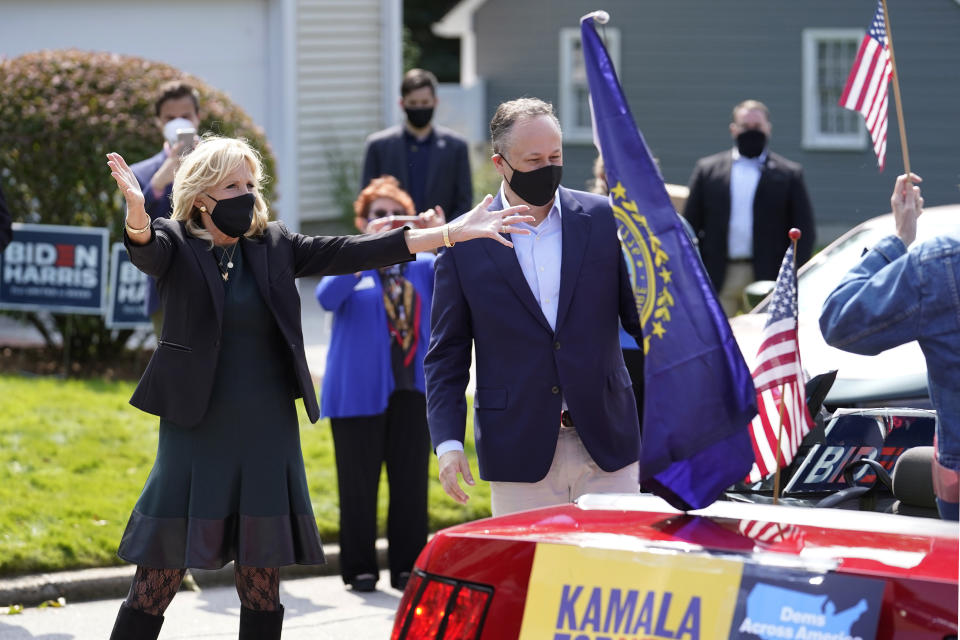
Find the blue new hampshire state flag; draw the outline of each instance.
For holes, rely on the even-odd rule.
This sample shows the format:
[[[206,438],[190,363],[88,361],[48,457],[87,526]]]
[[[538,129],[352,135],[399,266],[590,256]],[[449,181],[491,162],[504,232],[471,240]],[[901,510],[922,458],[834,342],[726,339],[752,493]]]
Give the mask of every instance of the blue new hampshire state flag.
[[[582,43],[596,135],[604,161],[611,202],[633,280],[636,301],[644,332],[645,372],[643,451],[640,463],[642,485],[682,510],[703,508],[717,499],[725,489],[744,478],[754,462],[748,427],[757,410],[752,377],[700,261],[675,212],[661,176],[634,121],[609,56],[594,26],[594,13],[581,19]]]

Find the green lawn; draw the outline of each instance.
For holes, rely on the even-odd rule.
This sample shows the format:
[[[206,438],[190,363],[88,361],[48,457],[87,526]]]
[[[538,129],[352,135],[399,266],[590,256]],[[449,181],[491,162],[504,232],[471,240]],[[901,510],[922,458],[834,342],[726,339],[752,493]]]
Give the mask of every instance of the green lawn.
[[[121,564],[115,553],[127,519],[151,467],[156,452],[158,419],[127,404],[135,383],[74,380],[0,375],[0,575]],[[334,458],[329,425],[325,420],[311,425],[298,401],[304,458],[314,508],[322,538],[332,542],[338,538],[338,504]],[[436,458],[431,456],[429,500],[431,530],[489,515],[489,487],[482,481],[468,490],[472,500],[463,508],[445,495],[437,480]],[[384,472],[380,491],[381,533],[385,525],[386,481]],[[477,477],[471,423],[468,427],[467,453]]]

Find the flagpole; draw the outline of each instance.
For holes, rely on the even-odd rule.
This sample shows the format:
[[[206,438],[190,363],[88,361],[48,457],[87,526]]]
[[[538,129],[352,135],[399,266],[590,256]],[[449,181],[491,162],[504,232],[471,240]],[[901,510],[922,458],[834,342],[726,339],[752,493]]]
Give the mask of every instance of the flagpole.
[[[776,467],[774,483],[773,504],[778,504],[780,488],[781,454],[781,447],[783,431],[784,405],[785,405],[783,392],[785,384],[781,382],[780,389],[780,395],[778,403],[779,424],[778,429],[778,437],[776,447]]]
[[[891,25],[888,13],[886,0],[881,0],[884,16],[887,44],[892,72],[892,77],[898,120],[898,124],[905,172],[908,177],[911,174],[904,120],[899,82],[899,74],[895,62]]]
[[[776,466],[774,482],[773,505],[778,504],[780,489],[781,463],[781,447],[783,431],[784,413],[784,389],[785,383],[781,383],[780,388],[779,409],[778,413],[779,417],[778,436],[776,448]],[[792,257],[793,263],[792,268],[796,271],[796,251],[797,243],[802,234],[798,228],[793,228],[788,232],[793,246],[793,253]]]

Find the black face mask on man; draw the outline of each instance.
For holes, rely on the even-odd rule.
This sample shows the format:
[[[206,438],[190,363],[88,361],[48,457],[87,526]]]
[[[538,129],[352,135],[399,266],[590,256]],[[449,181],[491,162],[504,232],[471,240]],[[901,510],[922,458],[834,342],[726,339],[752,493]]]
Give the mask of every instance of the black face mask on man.
[[[737,147],[740,155],[749,158],[754,158],[760,156],[767,143],[767,136],[763,131],[756,129],[749,129],[740,133],[736,138]]]
[[[247,193],[227,199],[218,200],[209,195],[205,194],[217,203],[210,215],[213,222],[220,231],[230,237],[239,238],[249,230],[253,220],[256,199],[253,193]]]
[[[406,108],[404,109],[409,122],[414,128],[421,129],[425,127],[431,122],[434,111],[434,107],[430,107],[426,108]]]
[[[543,167],[530,171],[524,172],[516,170],[506,159],[504,155],[500,154],[501,158],[513,171],[512,177],[508,180],[508,184],[515,193],[526,202],[534,206],[544,206],[553,198],[562,178],[562,165],[549,164]]]

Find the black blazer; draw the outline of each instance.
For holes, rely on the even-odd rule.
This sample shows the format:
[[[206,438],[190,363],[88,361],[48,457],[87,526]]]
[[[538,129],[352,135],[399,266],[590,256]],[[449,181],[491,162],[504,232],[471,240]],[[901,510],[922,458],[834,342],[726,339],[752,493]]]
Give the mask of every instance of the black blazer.
[[[437,205],[442,206],[447,219],[451,219],[473,208],[472,182],[467,143],[463,138],[449,129],[435,125],[429,165],[425,183],[425,203],[414,203],[421,211]],[[409,178],[404,138],[403,127],[398,125],[372,134],[366,140],[362,178],[360,189],[364,188],[373,179],[385,174],[395,177],[403,188],[409,190]]]
[[[12,240],[12,226],[11,216],[7,208],[4,196],[2,190],[0,190],[0,254]]]
[[[755,277],[759,280],[775,280],[785,252],[790,242],[788,234],[791,227],[798,227],[803,233],[797,247],[797,264],[803,264],[811,256],[815,238],[815,229],[812,209],[805,185],[801,166],[775,153],[768,152],[754,198],[753,215],[753,262]],[[722,288],[728,259],[727,246],[731,204],[730,183],[732,152],[728,150],[700,159],[697,163],[689,184],[690,191],[683,214],[697,234],[701,256],[709,276],[718,292]]]
[[[153,237],[146,245],[134,245],[125,234],[124,241],[132,262],[142,271],[156,278],[164,316],[162,336],[130,401],[133,406],[186,427],[197,425],[206,412],[215,376],[219,350],[224,298],[223,281],[214,260],[209,256],[210,242],[189,235],[182,222],[160,218],[152,221]],[[305,356],[301,323],[300,298],[295,282],[296,277],[320,274],[345,274],[412,260],[401,229],[371,236],[312,237],[292,233],[279,223],[271,222],[260,239],[242,238],[244,258],[290,349],[298,387],[296,397],[302,397],[309,419],[315,423],[320,415]]]

